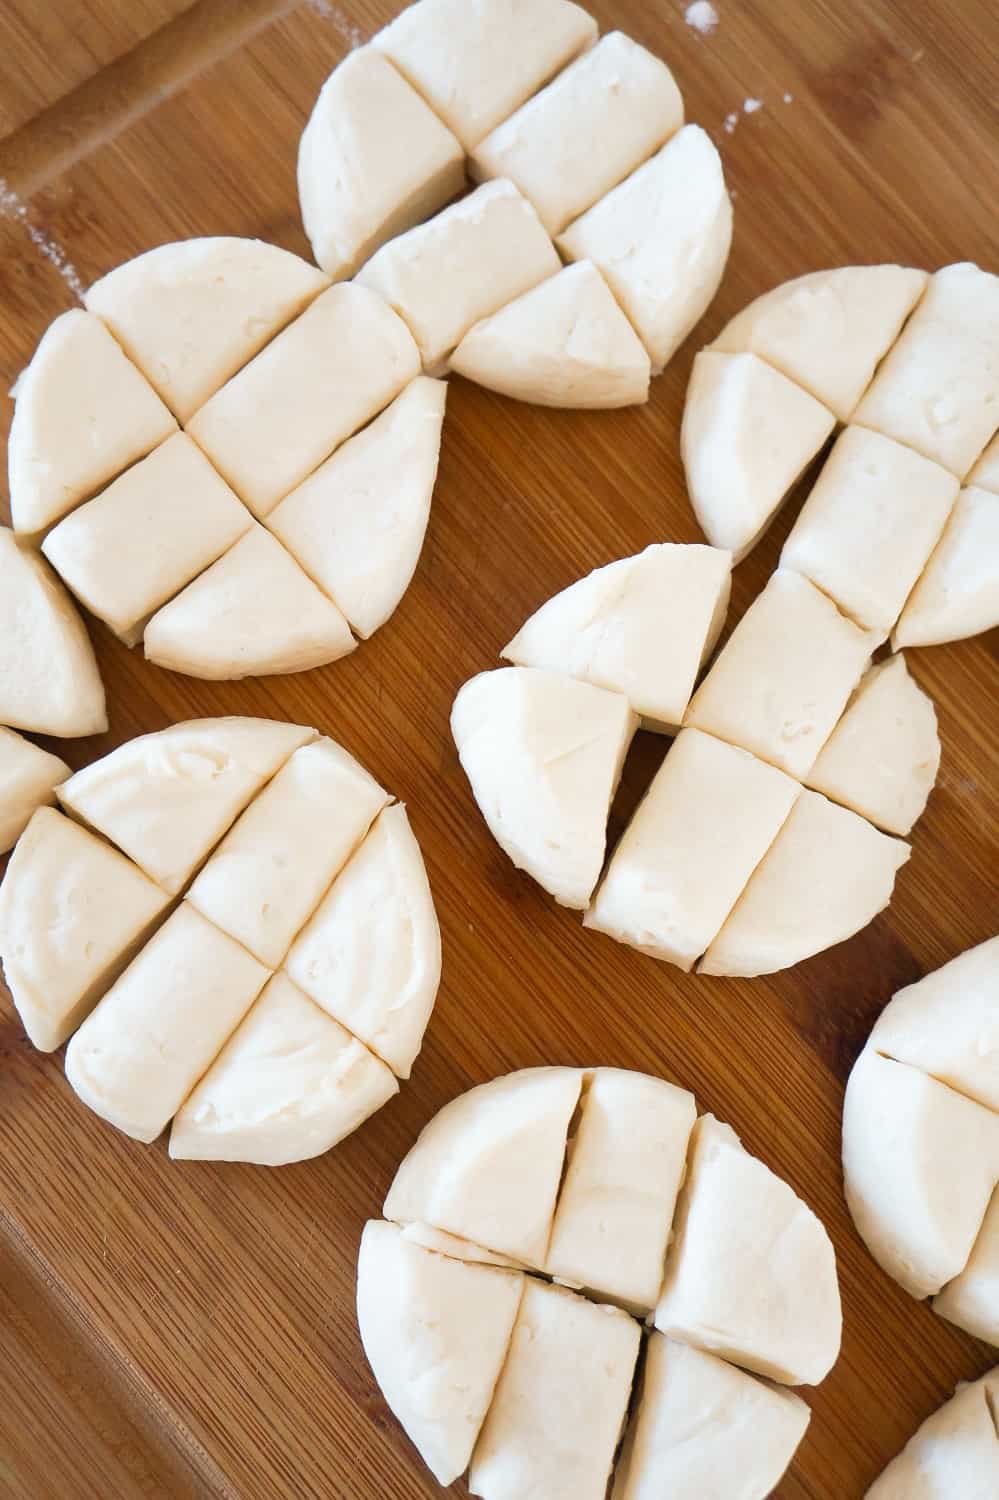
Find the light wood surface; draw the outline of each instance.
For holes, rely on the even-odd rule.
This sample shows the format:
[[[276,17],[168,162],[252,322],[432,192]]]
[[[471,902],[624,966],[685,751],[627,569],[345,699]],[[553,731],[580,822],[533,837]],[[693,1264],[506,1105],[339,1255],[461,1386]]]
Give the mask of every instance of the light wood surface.
[[[896,260],[931,267],[966,257],[997,270],[996,17],[992,0],[786,0],[718,0],[719,30],[704,38],[684,23],[682,0],[605,0],[594,7],[604,30],[618,25],[669,59],[696,119],[718,140],[736,199],[736,244],[721,295],[699,331],[657,383],[649,407],[611,415],[560,414],[518,406],[454,381],[430,533],[416,580],[393,621],[345,662],[299,677],[210,686],[158,671],[92,627],[109,692],[111,733],[57,749],[78,766],[136,733],[200,714],[255,713],[314,723],[343,742],[408,805],[429,866],[446,945],[443,989],[415,1076],[396,1101],[325,1159],[281,1170],[169,1163],[163,1142],[145,1149],[114,1133],[75,1101],[56,1057],[33,1053],[4,994],[0,1005],[0,1493],[17,1499],[212,1495],[254,1500],[414,1500],[439,1493],[385,1408],[361,1354],[352,1306],[358,1236],[420,1126],[453,1094],[508,1069],[550,1062],[643,1068],[687,1085],[814,1205],[835,1238],[844,1295],[845,1345],[835,1372],[811,1398],[814,1423],[779,1493],[781,1500],[855,1500],[956,1380],[980,1375],[996,1356],[914,1303],[876,1268],[853,1231],[842,1198],[838,1136],[844,1080],[877,1012],[896,988],[997,930],[997,643],[994,637],[910,654],[913,673],[936,699],[944,748],[941,775],[890,912],[851,942],[770,981],[714,981],[688,977],[584,931],[505,861],[477,814],[446,729],[458,684],[487,666],[531,609],[585,570],[659,539],[697,540],[678,461],[678,424],[693,351],[754,294],[798,272],[851,261]],[[0,379],[7,390],[47,323],[74,300],[67,259],[82,283],[164,239],[217,231],[257,235],[304,252],[293,181],[297,138],[321,81],[349,47],[392,14],[391,0],[304,4],[95,0],[13,1],[0,17],[0,174]],[[736,574],[734,620],[773,568],[793,507]],[[615,811],[615,828],[658,762],[662,744],[642,736]]]

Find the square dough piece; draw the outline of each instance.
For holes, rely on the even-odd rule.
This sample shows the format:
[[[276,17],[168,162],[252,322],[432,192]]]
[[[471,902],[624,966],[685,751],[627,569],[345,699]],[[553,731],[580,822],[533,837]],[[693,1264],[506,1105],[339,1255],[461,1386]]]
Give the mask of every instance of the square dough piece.
[[[255,516],[262,518],[348,437],[390,403],[419,370],[419,355],[403,321],[369,289],[351,283],[331,287],[207,402],[188,423],[186,428]]]
[[[163,604],[226,551],[253,524],[251,515],[188,435],[179,432],[113,482],[109,488],[62,520],[45,539],[42,550],[78,598],[130,647],[140,639],[147,619]]]
[[[832,601],[799,574],[783,568],[777,571],[740,621],[692,699],[684,723],[702,730],[749,751],[801,780],[809,772],[868,665],[880,637],[864,631],[839,613]]]
[[[681,731],[615,850],[584,924],[687,971],[709,946],[787,818],[802,789],[792,778],[748,753],[692,728]]]
[[[490,315],[562,268],[556,250],[527,199],[509,182],[487,183],[431,220],[384,246],[359,273],[357,283],[378,293],[400,315],[416,340],[425,370],[431,374],[443,373],[447,358],[473,324]]]
[[[100,1002],[72,1040],[66,1054],[66,1077],[80,1098],[101,1117],[135,1139],[148,1143],[157,1138],[240,1022],[268,979],[268,970],[239,945],[185,903],[178,908]]]
[[[468,152],[598,37],[596,21],[580,7],[566,0],[422,0],[406,9],[373,39],[373,46],[381,50],[424,97]]]
[[[0,727],[0,855],[10,849],[26,826],[37,807],[55,802],[55,788],[71,775],[70,769],[63,761],[7,728]]]
[[[322,738],[297,750],[234,825],[196,878],[187,896],[191,904],[271,968],[278,968],[298,930],[305,924],[389,797],[372,778],[341,746]]]
[[[304,225],[318,263],[335,281],[351,276],[383,243],[436,211],[462,188],[465,180],[464,155],[461,144],[380,51],[365,46],[347,55],[325,82],[299,144],[298,185]]]
[[[510,1348],[473,1455],[468,1480],[470,1492],[487,1500],[523,1500],[527,1496],[556,1500],[604,1500],[615,1451],[625,1417],[640,1341],[640,1325],[618,1309],[591,1303],[568,1291],[527,1278]]]
[[[839,436],[784,546],[780,566],[795,569],[828,594],[844,612],[864,628],[889,633],[939,539],[958,494],[959,482],[949,471],[887,437],[861,427],[849,427]]]
[[[967,262],[944,268],[931,277],[925,294],[893,349],[889,352],[852,420],[902,442],[963,479],[999,427],[999,278]]]
[[[666,64],[619,31],[608,34],[479,144],[471,156],[471,171],[476,178],[510,178],[533,204],[548,232],[555,235],[617,185],[682,127],[684,115],[681,94]]]

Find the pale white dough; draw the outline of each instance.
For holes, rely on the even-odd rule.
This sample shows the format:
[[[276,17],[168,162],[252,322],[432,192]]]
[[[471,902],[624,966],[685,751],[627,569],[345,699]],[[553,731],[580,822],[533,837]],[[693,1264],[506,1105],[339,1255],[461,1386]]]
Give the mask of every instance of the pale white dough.
[[[402,1227],[403,1237],[424,1248],[455,1259],[472,1263],[504,1267],[509,1269],[522,1270],[527,1268],[513,1258],[498,1254],[464,1239],[419,1222],[409,1222]]]
[[[317,737],[314,729],[278,721],[233,717],[190,721],[128,741],[104,757],[74,774],[58,791],[59,802],[77,818],[108,838],[166,891],[175,895],[249,802],[298,747]]]
[[[481,141],[470,155],[471,173],[478,178],[510,178],[534,205],[547,231],[555,235],[613,188],[677,132],[683,123],[683,103],[678,87],[665,63],[619,31],[612,31]]]
[[[731,320],[709,347],[720,352],[753,352],[829,407],[840,421],[847,423],[874,375],[878,364],[894,343],[929,279],[925,271],[888,264],[844,267],[814,272],[787,282],[758,297]]]
[[[932,701],[909,674],[904,656],[899,654],[869,669],[807,776],[808,786],[865,817],[885,832],[907,835],[924,810],[938,772],[941,754],[935,709]]]
[[[385,245],[360,272],[356,282],[371,295],[377,293],[403,320],[415,339],[426,372],[442,374],[448,357],[472,326],[560,270],[559,256],[529,202],[509,181],[485,184],[434,218]]]
[[[648,398],[650,358],[593,262],[584,261],[561,270],[468,331],[450,359],[450,370],[504,395],[539,405],[582,409],[611,408],[644,403]]]
[[[936,644],[975,635],[999,625],[999,491],[969,486],[961,491],[942,536],[907,601],[892,637],[894,648]]]
[[[55,788],[71,774],[70,769],[62,760],[21,737],[10,729],[0,727],[0,855],[10,849],[27,825],[36,808],[55,802]]]
[[[698,520],[711,544],[731,549],[737,562],[751,550],[810,461],[816,456],[835,426],[835,414],[752,353],[732,354],[703,350],[695,358],[682,420],[681,448],[691,502]]]
[[[867,667],[880,637],[863,630],[839,613],[833,602],[798,573],[782,568],[775,572],[742,618],[689,704],[684,722],[748,750],[800,780],[808,773]]]
[[[828,594],[844,612],[861,625],[886,635],[895,623],[941,535],[958,494],[959,481],[945,469],[891,439],[853,425],[839,436],[781,552],[781,566],[795,569]]]
[[[148,1143],[158,1137],[241,1020],[268,979],[268,971],[243,948],[184,902],[168,919],[94,1009],[71,1040],[65,1058],[66,1078],[80,1098],[96,1113],[132,1138]]]
[[[866,1500],[994,1500],[999,1491],[999,1447],[995,1415],[999,1402],[999,1366],[974,1383],[959,1385],[954,1396],[934,1413],[917,1430],[913,1437],[867,1492]]]
[[[498,1380],[495,1395],[474,1450],[468,1480],[470,1493],[486,1500],[524,1500],[528,1496],[546,1500],[604,1500],[615,1450],[625,1418],[641,1336],[639,1323],[617,1309],[592,1303],[563,1289],[527,1278],[508,1356]]]
[[[136,644],[150,616],[235,543],[252,525],[252,517],[194,442],[184,433],[177,433],[112,483],[109,488],[65,517],[47,536],[41,549],[76,596],[130,646]]]
[[[999,1348],[999,1187],[994,1192],[988,1209],[965,1268],[932,1301],[934,1311],[978,1338]]]
[[[380,51],[367,47],[352,52],[338,65],[323,86],[299,143],[298,188],[304,226],[318,264],[335,280],[350,276],[380,245],[437,210],[461,189],[465,179],[463,150],[459,142]]]
[[[810,1411],[806,1403],[790,1391],[761,1380],[712,1355],[654,1333],[649,1338],[640,1389],[616,1471],[611,1500],[761,1500],[766,1500],[787,1468],[808,1426]]]
[[[436,479],[447,388],[444,382],[417,376],[378,418],[349,440],[270,513],[266,524],[314,581],[336,603],[359,636],[366,640],[391,616],[410,583],[422,549]]]
[[[373,39],[373,45],[385,53],[469,151],[577,55],[597,39],[597,25],[593,18],[570,0],[422,0],[409,6]]]
[[[999,278],[967,262],[946,267],[931,276],[922,300],[892,350],[888,353],[853,420],[893,438],[951,470],[960,479],[967,474],[999,427]]]
[[[999,494],[999,433],[985,450],[967,478],[967,484]]]
[[[84,297],[87,309],[101,319],[180,421],[185,422],[210,396],[330,283],[320,270],[290,252],[256,239],[221,236],[197,238],[161,245],[115,268],[91,286]]]
[[[197,910],[242,944],[270,968],[278,968],[294,939],[389,798],[364,768],[335,742],[323,737],[296,750],[236,822],[195,879],[187,898]]]
[[[643,1315],[654,1308],[661,1289],[667,1244],[681,1180],[685,1170],[688,1139],[696,1117],[694,1095],[663,1080],[615,1068],[597,1068],[584,1088],[581,1119],[569,1151],[568,1165],[555,1216],[545,1271],[568,1284],[583,1287]]]
[[[405,1223],[418,1221],[528,1265],[539,1267],[544,1264],[562,1171],[569,1128],[584,1079],[580,1070],[568,1068],[536,1068],[517,1072],[485,1083],[451,1101],[431,1119],[400,1166],[384,1204],[384,1216]]]
[[[98,318],[78,308],[62,314],[50,325],[16,384],[15,408],[8,441],[8,467],[12,523],[17,532],[40,533],[177,429],[171,414]]]
[[[584,924],[688,971],[715,937],[800,795],[800,786],[784,773],[745,752],[694,729],[684,729],[677,738],[615,850]]]
[[[30,1041],[42,1051],[53,1051],[75,1030],[103,991],[128,960],[167,905],[168,897],[120,853],[52,808],[42,807],[35,812],[12,853],[0,891],[0,949],[6,982]]]
[[[359,1038],[401,1078],[408,1078],[421,1045],[441,980],[441,935],[423,859],[402,803],[384,808],[293,944],[285,962],[286,972],[315,1003]]]
[[[599,268],[650,354],[653,372],[658,375],[706,311],[717,290],[727,262],[732,236],[732,208],[718,151],[700,126],[690,125],[680,130],[652,159],[642,165],[558,236],[558,248],[568,260],[590,259]]]
[[[915,1298],[935,1294],[966,1267],[999,1176],[999,1116],[911,1066],[883,1056],[869,1043],[855,1064],[847,1084],[843,1120],[843,1163],[846,1200],[858,1231],[879,1264]]]
[[[548,600],[531,616],[501,654],[515,664],[564,672],[594,685],[624,694],[646,728],[674,734],[683,718],[698,672],[717,642],[727,612],[731,586],[731,554],[708,546],[667,544],[650,545],[642,553],[600,567]]]
[[[874,919],[889,903],[898,869],[908,860],[911,851],[907,843],[879,832],[865,819],[814,792],[805,789],[699,966],[699,973],[752,976],[784,969],[851,937]]]
[[[175,1115],[168,1148],[172,1158],[238,1161],[274,1166],[316,1157],[338,1143],[399,1091],[390,1069],[297,989],[285,975],[275,973]]]
[[[787,1184],[743,1148],[734,1131],[707,1114],[695,1124],[687,1174],[679,1204],[662,1296],[654,1316],[657,1329],[784,1384],[818,1384],[831,1368],[839,1353],[842,1318],[833,1246],[821,1222]]]
[[[465,1264],[414,1245],[396,1225],[369,1220],[362,1236],[357,1275],[357,1316],[363,1348],[385,1400],[439,1483],[447,1487],[466,1470],[507,1354],[521,1298],[523,1276],[484,1265]]]
[[[284,548],[263,526],[255,525],[217,561],[153,616],[144,630],[145,658],[165,668],[210,680],[238,679],[249,676],[305,671],[341,658],[357,645],[339,608],[320,591]]]
[[[480,674],[460,688],[451,713],[451,729],[461,762],[485,821],[497,842],[517,867],[526,871],[563,906],[585,908],[603,866],[609,810],[638,720],[624,696],[554,672],[531,668],[510,667]]]
[[[419,371],[419,354],[403,322],[384,300],[365,287],[350,283],[331,287],[200,408],[186,425],[190,434],[257,517],[264,517],[341,443],[385,407]]]

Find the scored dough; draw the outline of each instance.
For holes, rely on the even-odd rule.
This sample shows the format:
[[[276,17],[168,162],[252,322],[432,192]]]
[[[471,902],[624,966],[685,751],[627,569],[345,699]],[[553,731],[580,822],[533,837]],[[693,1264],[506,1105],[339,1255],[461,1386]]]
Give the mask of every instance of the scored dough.
[[[866,1500],[994,1500],[999,1491],[999,1446],[995,1416],[999,1403],[999,1366],[974,1383],[959,1385],[954,1396],[934,1413],[920,1427],[867,1493]]]
[[[935,1312],[980,1339],[999,1347],[999,1186],[994,1192],[965,1268],[933,1298],[932,1305]]]
[[[967,484],[999,494],[999,433],[985,450],[967,478]]]
[[[0,727],[0,855],[12,847],[39,806],[52,804],[56,797],[55,788],[71,775],[70,768],[58,757],[47,752],[9,729]]]
[[[894,649],[910,646],[930,645],[974,635],[999,625],[999,493],[971,486],[961,490],[944,532],[910,596],[892,635]]]

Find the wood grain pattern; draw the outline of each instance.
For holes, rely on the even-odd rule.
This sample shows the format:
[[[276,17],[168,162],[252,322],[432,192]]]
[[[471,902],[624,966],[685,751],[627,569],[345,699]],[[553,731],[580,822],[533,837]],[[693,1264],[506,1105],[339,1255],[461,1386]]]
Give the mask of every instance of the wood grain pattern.
[[[602,0],[593,7],[604,30],[619,25],[674,65],[692,117],[718,139],[737,204],[734,254],[716,306],[641,409],[606,415],[555,413],[519,406],[453,381],[432,525],[416,580],[393,621],[343,663],[300,677],[210,686],[158,671],[93,626],[110,702],[111,732],[58,750],[78,766],[133,735],[195,714],[258,713],[314,723],[343,742],[409,805],[441,913],[446,971],[437,1010],[413,1082],[354,1137],[320,1161],[280,1170],[175,1163],[118,1135],[77,1104],[60,1063],[31,1051],[5,995],[0,1002],[0,1490],[18,1498],[205,1494],[247,1500],[416,1500],[439,1493],[380,1400],[357,1341],[352,1291],[358,1238],[420,1126],[454,1093],[511,1068],[549,1062],[645,1068],[691,1087],[818,1210],[836,1241],[846,1310],[843,1357],[813,1396],[814,1424],[778,1494],[782,1500],[853,1500],[958,1379],[982,1374],[995,1355],[913,1302],[877,1269],[853,1231],[842,1197],[838,1143],[843,1082],[876,1014],[895,988],[997,930],[997,638],[910,653],[913,673],[938,702],[944,766],[890,911],[850,943],[769,981],[720,981],[685,976],[583,930],[506,862],[478,816],[446,730],[452,696],[545,597],[594,566],[658,540],[697,540],[679,466],[678,423],[693,351],[754,294],[794,274],[842,262],[893,259],[931,267],[965,257],[997,269],[996,22],[992,0],[801,0],[720,2],[721,27],[705,39],[684,24],[681,0]],[[85,282],[156,242],[202,232],[252,233],[304,252],[294,189],[296,140],[320,83],[351,42],[390,17],[392,0],[301,4],[234,47],[213,0],[184,22],[206,40],[184,62],[188,84],[166,100],[140,89],[145,61],[166,58],[162,32],[103,75],[94,70],[182,7],[165,0],[53,0],[43,10],[19,0],[0,17],[0,130],[0,178],[21,171],[40,183],[22,219],[0,216],[0,378],[7,389],[49,320],[74,300],[69,284],[27,231],[62,249]],[[793,506],[736,574],[734,620],[765,582],[794,513]],[[659,761],[662,745],[642,735],[615,810],[616,827]],[[64,154],[81,95],[52,103],[75,84],[100,122],[81,151]],[[60,42],[90,18],[93,68]]]

